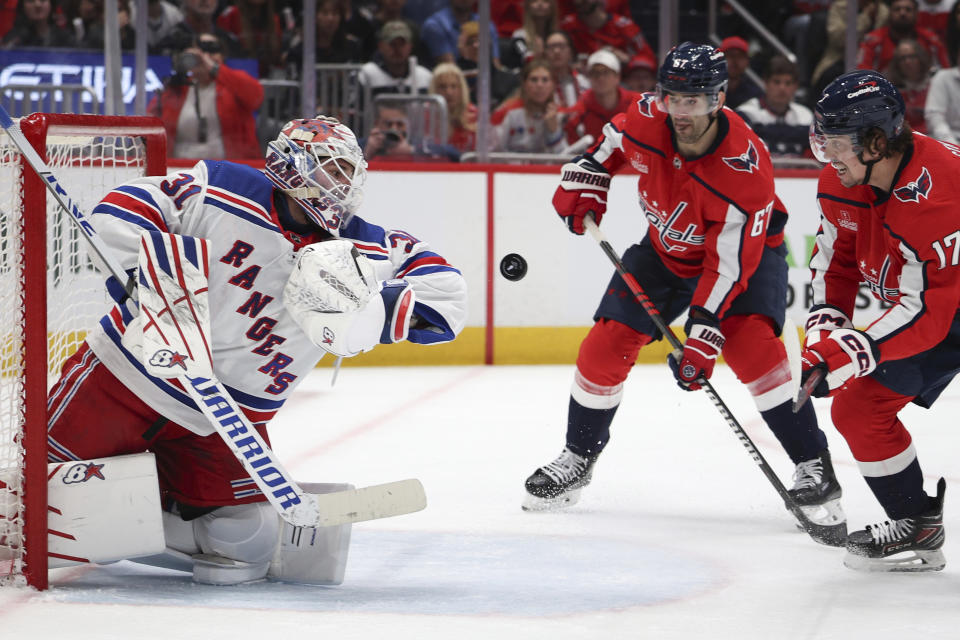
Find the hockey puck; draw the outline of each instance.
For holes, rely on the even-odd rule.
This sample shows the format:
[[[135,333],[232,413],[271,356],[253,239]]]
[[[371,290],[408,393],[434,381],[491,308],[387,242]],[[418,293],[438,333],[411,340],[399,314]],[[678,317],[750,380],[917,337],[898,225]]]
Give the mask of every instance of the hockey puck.
[[[514,253],[506,254],[501,260],[499,266],[501,275],[506,279],[512,281],[518,281],[526,275],[527,271],[527,262],[521,255]]]

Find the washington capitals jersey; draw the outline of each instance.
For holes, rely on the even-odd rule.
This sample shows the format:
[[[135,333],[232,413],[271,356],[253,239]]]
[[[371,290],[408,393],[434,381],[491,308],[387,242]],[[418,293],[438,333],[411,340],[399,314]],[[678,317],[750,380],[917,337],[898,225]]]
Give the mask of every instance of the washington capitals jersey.
[[[810,263],[815,304],[835,306],[852,318],[859,284],[864,283],[875,297],[892,306],[865,330],[879,346],[882,361],[900,359],[927,350],[941,341],[946,335],[960,304],[960,216],[957,212],[956,187],[960,182],[960,148],[914,133],[914,147],[904,155],[889,195],[867,186],[843,187],[833,167],[825,166],[819,178],[817,198],[821,214],[821,224]]]
[[[681,277],[700,277],[691,303],[721,318],[731,303],[745,288],[749,278],[757,268],[765,245],[776,246],[782,243],[782,232],[786,217],[784,209],[775,196],[772,164],[763,141],[731,110],[724,108],[718,116],[718,136],[713,146],[701,157],[686,160],[677,151],[666,115],[656,107],[654,94],[646,93],[625,112],[617,115],[604,127],[602,137],[586,154],[612,174],[630,166],[639,172],[638,186],[639,204],[649,224],[648,233],[656,250],[671,271]]]
[[[189,170],[162,177],[141,178],[113,189],[94,210],[90,220],[123,269],[133,269],[137,265],[139,236],[145,231],[159,231],[204,238],[210,242],[209,299],[212,351],[215,373],[253,423],[266,423],[283,404],[296,386],[326,353],[311,342],[283,306],[282,293],[294,265],[297,249],[322,239],[319,235],[305,237],[282,229],[274,203],[274,187],[260,171],[234,163],[204,161]],[[422,242],[406,232],[381,228],[354,216],[340,234],[373,262],[377,279],[404,278],[416,292],[415,320],[408,334],[410,342],[431,343],[450,341],[463,329],[466,317],[466,288],[462,274]],[[129,299],[114,306],[86,338],[99,359],[120,380],[160,414],[198,434],[207,436],[214,430],[176,380],[163,380],[148,375],[137,358],[120,341],[138,309]]]

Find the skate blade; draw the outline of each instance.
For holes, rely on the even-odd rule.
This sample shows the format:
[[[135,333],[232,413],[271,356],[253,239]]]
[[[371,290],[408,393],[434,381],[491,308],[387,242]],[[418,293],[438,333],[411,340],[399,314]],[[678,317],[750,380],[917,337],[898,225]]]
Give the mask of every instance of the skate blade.
[[[539,512],[550,511],[558,511],[575,504],[579,501],[581,489],[575,489],[566,492],[555,498],[543,498],[527,493],[521,506],[522,510]]]
[[[798,530],[806,532],[817,542],[829,546],[844,546],[847,534],[846,518],[839,499],[833,499],[821,505],[805,506],[799,507],[804,516],[808,519],[809,523],[804,523],[798,520],[796,524]]]
[[[910,551],[884,558],[871,558],[855,554],[848,551],[844,559],[844,566],[857,571],[874,572],[918,572],[941,571],[945,566],[945,557],[940,549],[925,551]]]
[[[834,499],[820,505],[804,506],[798,506],[804,515],[813,523],[817,525],[830,527],[846,523],[846,517],[839,499]],[[797,525],[799,529],[804,530],[802,523],[798,522]]]

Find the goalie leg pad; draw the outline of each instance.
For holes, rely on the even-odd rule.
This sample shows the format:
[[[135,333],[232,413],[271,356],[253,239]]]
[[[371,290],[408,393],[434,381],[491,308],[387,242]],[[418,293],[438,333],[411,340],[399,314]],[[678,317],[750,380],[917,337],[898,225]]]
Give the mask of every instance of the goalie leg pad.
[[[343,582],[351,534],[351,524],[313,528],[294,527],[288,523],[282,523],[279,543],[270,566],[268,577],[273,580],[300,584],[323,585],[338,585]],[[301,486],[309,493],[329,493],[354,489],[353,485],[320,483],[314,484],[306,483]]]
[[[128,455],[50,464],[48,468],[48,567],[53,568],[85,563],[102,564],[161,552],[165,547],[157,473],[153,453]]]

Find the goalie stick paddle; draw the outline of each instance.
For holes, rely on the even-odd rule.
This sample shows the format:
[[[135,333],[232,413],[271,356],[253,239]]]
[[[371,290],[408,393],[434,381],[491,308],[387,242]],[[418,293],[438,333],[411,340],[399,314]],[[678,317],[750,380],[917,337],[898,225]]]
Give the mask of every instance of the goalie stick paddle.
[[[227,391],[215,377],[181,375],[174,378],[187,392],[218,434],[222,438],[264,495],[284,520],[295,526],[311,527],[328,526],[411,513],[425,508],[426,500],[422,485],[417,480],[408,480],[343,492],[348,495],[337,497],[337,493],[320,495],[305,493],[291,477]],[[104,244],[86,216],[69,196],[49,167],[31,145],[4,107],[0,104],[0,125],[67,214],[72,222],[80,228],[94,253],[108,273],[120,282],[132,299],[137,300],[137,287]],[[323,508],[334,509],[326,514]]]
[[[787,509],[796,517],[802,529],[816,541],[829,546],[842,546],[846,538],[846,528],[839,525],[830,526],[817,524],[810,519],[796,503],[740,424],[706,378],[702,378],[697,381],[763,473],[783,500]],[[620,259],[596,224],[591,211],[584,217],[584,226],[598,243],[639,303],[646,312],[658,330],[666,337],[673,349],[670,357],[679,357],[683,349],[683,345],[652,303],[632,274],[627,271]]]

